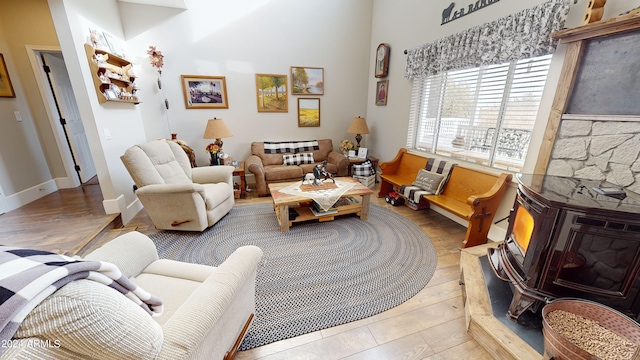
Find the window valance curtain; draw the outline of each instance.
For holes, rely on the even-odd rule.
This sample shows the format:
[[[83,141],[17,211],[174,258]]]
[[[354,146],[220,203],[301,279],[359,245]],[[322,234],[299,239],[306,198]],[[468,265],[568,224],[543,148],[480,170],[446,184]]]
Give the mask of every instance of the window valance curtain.
[[[558,41],[551,38],[552,32],[563,28],[570,6],[570,0],[550,0],[550,1],[497,20],[464,31],[408,51],[405,78],[410,79],[429,76],[445,71],[462,69],[502,63],[554,53]]]

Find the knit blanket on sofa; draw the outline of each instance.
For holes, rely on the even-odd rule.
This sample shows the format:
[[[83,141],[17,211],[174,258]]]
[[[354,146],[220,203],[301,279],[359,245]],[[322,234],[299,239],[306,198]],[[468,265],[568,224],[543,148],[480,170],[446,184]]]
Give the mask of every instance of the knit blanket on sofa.
[[[319,144],[317,140],[309,140],[307,141],[298,141],[276,142],[264,142],[264,152],[267,154],[290,153],[296,153],[304,151],[308,151],[319,150]]]
[[[153,316],[161,316],[163,309],[163,304],[160,299],[143,290],[122,274],[114,264],[106,262],[77,260],[67,256],[44,251],[18,248],[0,245],[0,342],[5,343],[11,339],[24,319],[34,308],[55,291],[73,280],[82,279],[89,279],[111,287],[115,289],[140,306],[148,313]],[[6,348],[0,346],[0,355]]]

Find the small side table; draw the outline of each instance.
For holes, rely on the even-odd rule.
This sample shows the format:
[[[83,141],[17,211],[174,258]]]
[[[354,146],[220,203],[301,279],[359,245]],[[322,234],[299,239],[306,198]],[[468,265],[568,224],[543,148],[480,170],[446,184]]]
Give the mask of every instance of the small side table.
[[[244,161],[240,161],[237,168],[235,168],[233,172],[233,176],[239,176],[241,181],[240,186],[240,198],[246,198],[246,191],[245,170],[245,163]]]
[[[357,164],[361,164],[367,160],[371,161],[372,164],[377,174],[378,163],[379,159],[375,157],[371,156],[368,156],[367,159],[357,158],[349,158],[348,175],[350,178],[352,175],[352,166]],[[376,183],[377,181],[377,175],[376,177]]]

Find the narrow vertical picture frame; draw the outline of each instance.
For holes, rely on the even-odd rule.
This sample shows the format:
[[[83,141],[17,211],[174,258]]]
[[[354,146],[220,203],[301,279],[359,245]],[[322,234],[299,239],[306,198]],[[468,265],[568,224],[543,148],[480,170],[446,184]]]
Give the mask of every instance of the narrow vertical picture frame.
[[[15,94],[8,72],[5,61],[3,56],[0,52],[0,97],[15,98]]]
[[[256,91],[258,112],[288,112],[288,96],[287,75],[273,74],[256,74]]]
[[[320,98],[298,98],[298,127],[320,127]]]
[[[386,106],[387,104],[388,92],[389,80],[383,80],[377,82],[375,96],[375,104],[378,106]]]

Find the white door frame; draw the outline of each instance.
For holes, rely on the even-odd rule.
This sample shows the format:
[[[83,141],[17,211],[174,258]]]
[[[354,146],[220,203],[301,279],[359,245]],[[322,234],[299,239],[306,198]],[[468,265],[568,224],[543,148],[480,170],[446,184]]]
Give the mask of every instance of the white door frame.
[[[32,68],[45,108],[59,153],[64,165],[66,176],[63,178],[58,178],[54,179],[58,189],[67,188],[74,188],[81,185],[80,181],[76,173],[75,167],[68,144],[65,139],[62,126],[60,126],[59,119],[55,111],[56,107],[52,92],[49,86],[48,80],[43,70],[43,64],[39,54],[42,52],[57,52],[62,53],[61,47],[55,46],[39,46],[25,45]]]
[[[1,184],[0,185],[0,214],[2,214],[8,211],[8,205],[5,196],[4,192],[3,192]]]
[[[48,69],[45,73],[53,93],[58,117],[64,119],[63,132],[67,144],[71,149],[71,155],[76,166],[76,173],[82,183],[86,183],[97,175],[86,133],[72,86],[64,58],[62,53],[44,52],[40,52],[40,58]]]

